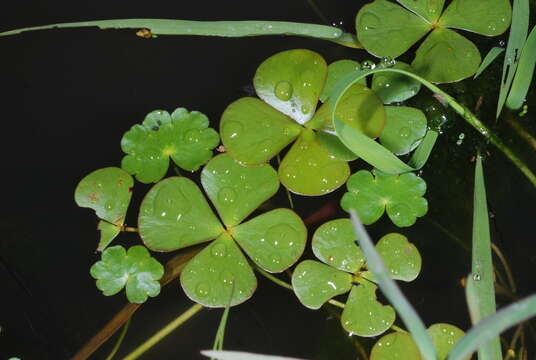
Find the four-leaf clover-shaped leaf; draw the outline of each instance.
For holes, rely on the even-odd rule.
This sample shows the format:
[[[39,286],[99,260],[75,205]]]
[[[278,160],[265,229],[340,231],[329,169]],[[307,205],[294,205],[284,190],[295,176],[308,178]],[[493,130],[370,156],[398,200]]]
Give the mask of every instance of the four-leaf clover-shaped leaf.
[[[121,149],[127,154],[123,159],[121,165],[123,169],[136,176],[137,180],[143,183],[157,182],[163,178],[169,168],[169,157],[177,165],[185,170],[192,171],[196,170],[213,156],[212,150],[220,143],[218,133],[213,129],[208,127],[209,121],[205,115],[197,111],[188,112],[185,108],[178,108],[170,115],[167,111],[157,110],[152,112],[147,115],[141,125],[137,124],[125,133],[121,141]]]
[[[400,227],[407,227],[413,225],[418,217],[424,216],[428,209],[428,202],[423,196],[426,191],[426,184],[423,179],[413,173],[406,173],[399,175],[386,174],[375,169],[371,172],[362,169],[351,176],[347,184],[348,192],[344,194],[341,200],[341,207],[349,213],[350,209],[355,209],[362,222],[367,225],[371,224],[378,220],[386,210],[394,224]]]
[[[262,100],[250,97],[242,98],[229,105],[223,113],[220,125],[222,141],[229,155],[246,166],[256,166],[266,162],[276,155],[284,148],[296,140],[280,164],[279,175],[282,184],[291,191],[298,194],[314,196],[328,193],[343,185],[350,173],[347,161],[356,157],[347,155],[348,151],[333,134],[333,130],[329,116],[329,100],[316,110],[317,104],[326,82],[328,68],[324,59],[316,53],[308,50],[298,49],[278,53],[264,61],[258,68],[253,81],[257,94]],[[373,138],[379,137],[384,125],[385,113],[381,100],[372,91],[363,85],[355,84],[347,91],[337,107],[337,116],[347,124]],[[330,75],[336,77],[339,71],[335,69]],[[342,71],[347,71],[347,64],[344,64]],[[328,79],[327,84],[332,87],[333,82]],[[350,64],[350,68],[358,66],[360,64]],[[326,136],[334,138],[326,140]]]
[[[308,308],[317,309],[330,299],[335,296],[350,292],[341,319],[343,328],[360,336],[376,336],[382,333],[392,325],[395,319],[395,312],[391,306],[385,306],[378,302],[376,298],[377,287],[370,272],[366,271],[365,256],[356,243],[356,239],[350,219],[337,219],[326,223],[319,227],[313,236],[312,247],[315,255],[321,262],[310,260],[303,261],[295,269],[292,278],[293,288],[299,300]],[[421,268],[421,257],[415,246],[408,242],[407,238],[400,234],[393,233],[383,236],[376,246],[393,279],[405,281],[413,281],[418,275]]]
[[[127,252],[122,246],[116,246],[110,247],[103,251],[101,260],[94,264],[90,270],[91,276],[97,280],[96,284],[106,297],[116,294],[125,287],[128,300],[133,303],[142,303],[146,301],[148,296],[153,297],[157,296],[160,292],[160,285],[159,281],[164,273],[164,268],[158,261],[151,257],[147,249],[142,246],[139,245],[131,247]]]
[[[356,17],[357,38],[372,55],[396,57],[402,54],[418,41],[431,31],[429,35],[419,47],[412,65],[421,76],[433,82],[441,83],[459,81],[476,73],[481,60],[480,53],[473,43],[452,29],[461,29],[489,36],[499,35],[507,29],[511,20],[511,8],[509,0],[453,0],[443,13],[444,0],[397,0],[402,6],[386,0],[377,0],[362,7]]]
[[[278,175],[270,165],[246,167],[239,164],[227,154],[221,154],[209,161],[201,173],[201,183],[225,227],[213,212],[198,186],[186,177],[170,177],[154,185],[141,203],[139,219],[139,233],[145,245],[154,251],[171,251],[216,239],[188,263],[181,274],[181,285],[187,296],[206,307],[221,307],[238,305],[251,297],[256,288],[256,278],[242,250],[259,266],[268,272],[281,272],[295,263],[303,252],[307,235],[307,230],[300,217],[290,210],[281,208],[273,210],[242,223],[257,207],[276,193],[279,187]]]
[[[383,336],[376,342],[371,351],[370,360],[394,360],[398,359],[411,360],[423,360],[417,345],[410,334],[406,332],[397,331]],[[428,328],[428,332],[431,338],[437,354],[437,360],[443,360],[447,359],[448,353],[463,336],[464,332],[456,326],[445,323],[438,323],[432,325]]]
[[[132,189],[134,182],[131,176],[125,171],[119,168],[113,167],[109,167],[94,171],[82,179],[79,183],[75,191],[75,200],[78,206],[85,207],[93,209],[101,220],[98,225],[98,228],[101,232],[101,237],[97,251],[102,251],[119,233],[123,225],[132,194]]]

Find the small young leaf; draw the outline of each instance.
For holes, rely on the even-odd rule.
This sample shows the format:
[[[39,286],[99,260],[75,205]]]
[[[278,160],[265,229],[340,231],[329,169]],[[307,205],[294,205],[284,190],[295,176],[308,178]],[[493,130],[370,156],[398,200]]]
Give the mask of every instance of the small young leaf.
[[[319,309],[325,303],[333,297],[350,291],[352,284],[352,276],[349,274],[319,262],[311,260],[305,260],[299,264],[295,269],[292,276],[292,283],[295,294],[303,305],[311,309]]]
[[[419,349],[409,333],[397,331],[384,336],[377,341],[373,347],[370,356],[370,360],[422,360],[422,358]]]
[[[376,248],[390,273],[393,279],[409,282],[414,280],[420,273],[422,261],[420,254],[416,247],[403,235],[396,233],[391,233],[382,237],[377,244]]]
[[[224,147],[231,157],[245,165],[254,166],[267,162],[295,139],[302,132],[302,127],[283,114],[257,98],[246,97],[233,102],[225,110],[220,121],[220,131]]]
[[[356,240],[350,219],[336,219],[325,223],[318,228],[314,234],[312,240],[312,248],[316,257],[326,264],[334,267],[340,270],[351,273],[355,273],[363,267],[365,260],[364,256],[360,248],[356,244]]]
[[[258,285],[254,274],[246,259],[232,238],[224,233],[193,258],[186,266],[181,274],[180,283],[187,296],[194,301],[206,307],[222,307],[238,305],[251,297]]]
[[[307,230],[301,218],[292,211],[287,209],[276,209],[261,215],[260,215],[249,221],[234,227],[231,231],[232,236],[252,260],[262,268],[269,272],[275,273],[283,271],[295,263],[301,256],[304,250],[307,237]]]
[[[426,134],[427,130],[427,118],[421,110],[414,108],[402,106],[385,106],[387,116],[385,126],[380,136],[380,143],[397,155],[404,155],[414,150],[419,145]]]
[[[189,179],[182,177],[171,177],[161,181],[152,187],[145,197],[141,204],[138,222],[140,236],[147,247],[156,251],[172,251],[214,239],[222,233],[224,229],[210,207],[197,185]]]
[[[327,76],[327,65],[322,57],[313,51],[302,49],[296,49],[277,53],[264,61],[257,69],[253,82],[258,96],[267,103],[284,114],[292,118],[299,124],[305,124],[313,115]]]
[[[345,193],[341,200],[341,206],[345,211],[349,212],[352,208],[356,210],[364,224],[371,224],[378,220],[386,210],[388,215],[395,225],[402,227],[410,226],[414,224],[417,217],[421,217],[425,215],[428,209],[427,201],[422,197],[426,191],[426,183],[419,177],[413,173],[407,173],[400,175],[389,175],[376,170],[372,173],[365,170],[361,170],[351,176],[347,184],[349,192]]]
[[[376,296],[377,286],[365,280],[358,286],[353,286],[347,301],[341,317],[341,323],[344,329],[359,336],[368,337],[378,336],[391,327],[396,317],[394,309],[388,305],[383,305],[377,301]]]
[[[138,245],[131,247],[127,253],[122,246],[117,246],[111,247],[103,251],[102,256],[102,260],[94,264],[90,269],[91,276],[97,280],[97,287],[107,296],[113,295],[117,293],[126,286],[126,292],[128,300],[133,303],[142,303],[146,301],[148,296],[153,297],[157,296],[160,291],[160,283],[158,282],[164,273],[164,268],[159,262],[152,258],[146,248]]]
[[[345,76],[353,71],[361,70],[361,65],[356,61],[345,59],[339,60],[329,64],[327,77],[322,94],[320,98],[322,102],[326,101],[331,93],[336,83]],[[362,79],[359,84],[366,86],[366,79]]]
[[[372,87],[371,87],[378,97],[380,97],[384,104],[389,104],[395,102],[401,102],[409,99],[417,94],[421,88],[421,83],[414,79],[398,73],[382,73],[380,74],[373,74]],[[413,68],[410,65],[400,61],[397,61],[393,68],[405,70],[410,72],[414,72]]]
[[[312,130],[306,130],[293,145],[282,161],[279,168],[279,177],[281,182],[286,188],[295,193],[308,196],[312,196],[323,195],[331,192],[343,185],[346,181],[350,173],[350,169],[346,161],[340,160],[331,155],[318,141],[315,134]]]
[[[165,111],[157,110],[148,114],[141,125],[134,125],[129,131],[125,133],[121,141],[122,150],[127,154],[122,161],[122,168],[134,175],[140,182],[147,183],[156,182],[163,178],[168,169],[170,157],[177,166],[189,171],[195,171],[212,157],[212,149],[218,145],[219,141],[218,133],[213,129],[208,127],[209,121],[205,115],[196,111],[189,112],[183,108],[178,108],[171,115]]]
[[[521,108],[525,100],[534,75],[536,60],[536,25],[530,33],[524,46],[519,61],[516,73],[505,105],[510,109],[517,109]]]
[[[82,179],[75,190],[75,200],[78,206],[90,208],[94,210],[99,218],[108,222],[119,226],[123,225],[124,220],[131,198],[131,189],[134,183],[132,177],[123,170],[115,167],[109,167],[94,171]]]
[[[264,165],[253,167],[246,167],[241,165],[234,160],[227,154],[221,154],[210,160],[204,168],[201,174],[201,182],[209,198],[215,206],[224,224],[229,227],[237,225],[256,209],[257,207],[270,198],[276,193],[279,187],[279,181],[277,173],[270,165]]]
[[[98,230],[100,230],[100,238],[98,247],[96,251],[103,251],[113,240],[121,231],[120,227],[114,224],[112,224],[106,221],[99,221],[98,226]]]

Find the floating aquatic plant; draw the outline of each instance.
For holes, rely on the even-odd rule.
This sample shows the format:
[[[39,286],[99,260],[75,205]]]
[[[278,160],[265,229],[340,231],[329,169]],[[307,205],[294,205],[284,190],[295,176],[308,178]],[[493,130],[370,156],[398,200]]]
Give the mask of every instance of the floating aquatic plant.
[[[343,185],[350,174],[346,156],[339,158],[339,154],[349,152],[339,140],[332,138],[327,146],[324,140],[335,133],[328,115],[329,101],[316,110],[318,100],[325,86],[332,86],[334,80],[328,79],[328,68],[323,58],[315,52],[299,49],[280,52],[267,59],[258,67],[253,81],[257,94],[264,101],[249,97],[239,99],[228,106],[222,116],[220,127],[222,141],[229,155],[244,165],[255,166],[267,162],[289,144],[295,142],[282,161],[279,168],[279,176],[282,184],[293,192],[305,195],[320,195],[328,193]],[[345,96],[337,109],[337,113],[346,124],[374,138],[379,136],[384,126],[385,114],[381,100],[371,90],[357,83]],[[339,73],[338,67],[357,67],[355,63],[339,63],[331,72],[332,76],[337,77]]]
[[[142,303],[146,301],[148,297],[156,297],[160,292],[160,285],[158,281],[161,279],[164,273],[164,268],[158,261],[151,257],[146,248],[139,245],[129,248],[127,252],[122,246],[116,246],[110,247],[103,251],[102,255],[102,259],[93,265],[90,270],[91,276],[97,280],[96,285],[102,291],[104,295],[109,296],[116,294],[125,287],[128,300],[133,303]]]
[[[192,171],[196,170],[213,156],[212,150],[219,144],[219,134],[213,129],[208,127],[209,121],[205,115],[197,111],[188,112],[185,108],[178,108],[170,115],[167,111],[155,110],[147,115],[141,125],[134,125],[129,131],[125,133],[121,141],[121,148],[127,154],[122,161],[122,168],[136,176],[137,180],[144,183],[156,182],[162,179],[168,170],[170,157],[176,165],[185,170]]]
[[[377,0],[362,7],[359,11],[356,18],[357,37],[368,52],[380,57],[384,56],[397,57],[405,52],[418,41],[430,33],[416,51],[416,56],[412,64],[417,73],[432,82],[441,83],[458,81],[473,75],[477,70],[481,60],[478,48],[470,41],[452,29],[461,29],[488,36],[501,35],[510,25],[512,11],[509,0],[453,0],[443,13],[444,0],[398,0],[402,6],[386,0]]]
[[[362,222],[368,225],[375,222],[386,212],[396,226],[405,227],[413,225],[418,217],[424,216],[428,209],[428,202],[423,196],[426,191],[426,182],[413,173],[406,173],[398,175],[385,174],[375,169],[371,172],[365,170],[361,170],[351,176],[347,184],[349,192],[345,193],[341,200],[341,206],[348,213],[351,209],[355,209]]]
[[[321,262],[310,260],[306,260],[297,265],[292,277],[292,282],[294,290],[299,300],[308,308],[317,309],[330,299],[335,296],[350,292],[341,319],[342,326],[349,332],[362,336],[376,336],[387,330],[393,323],[395,319],[395,313],[391,306],[385,306],[378,302],[375,294],[377,289],[372,274],[366,270],[366,260],[361,250],[356,243],[356,239],[350,219],[337,219],[326,223],[319,227],[313,236],[312,245],[314,254]],[[415,246],[409,242],[405,236],[395,233],[390,233],[381,238],[377,245],[377,249],[386,263],[392,277],[404,281],[413,281],[418,275],[421,268],[421,257]]]

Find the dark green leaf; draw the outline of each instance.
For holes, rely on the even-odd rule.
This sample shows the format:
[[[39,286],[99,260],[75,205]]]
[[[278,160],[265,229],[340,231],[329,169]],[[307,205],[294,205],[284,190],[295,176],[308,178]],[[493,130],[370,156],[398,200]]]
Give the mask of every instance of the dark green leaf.
[[[397,155],[404,155],[414,150],[419,145],[426,134],[427,130],[427,118],[421,110],[414,108],[402,106],[388,106],[385,108],[387,116],[385,126],[380,136],[380,143]]]
[[[372,89],[378,97],[380,97],[384,104],[389,104],[395,102],[402,102],[416,95],[420,91],[421,83],[414,79],[398,73],[382,73],[378,74],[373,74]],[[414,72],[413,68],[409,65],[403,62],[397,61],[393,68],[407,70],[405,71]]]

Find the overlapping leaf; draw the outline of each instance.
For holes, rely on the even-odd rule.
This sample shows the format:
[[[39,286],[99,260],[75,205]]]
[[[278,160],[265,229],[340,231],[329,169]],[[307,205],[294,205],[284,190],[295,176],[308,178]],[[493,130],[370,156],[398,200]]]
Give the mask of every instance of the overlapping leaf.
[[[330,89],[343,75],[360,67],[359,63],[348,60],[337,62],[327,67],[323,58],[316,53],[308,50],[299,49],[280,52],[265,60],[258,68],[254,78],[254,83],[257,94],[263,101],[252,98],[242,98],[229,105],[223,114],[220,125],[222,141],[228,154],[243,165],[256,166],[268,161],[296,139],[295,143],[282,161],[279,171],[279,176],[283,185],[292,192],[304,195],[315,196],[329,193],[343,185],[349,175],[349,168],[346,162],[357,158],[341,142],[321,132],[334,133],[329,114],[329,100],[316,111],[317,103],[321,94],[324,102]],[[341,101],[337,109],[338,116],[348,125],[374,138],[379,136],[384,126],[385,114],[381,100],[369,89],[357,83]]]
[[[458,81],[473,75],[477,70],[481,59],[479,51],[473,43],[449,28],[462,29],[488,36],[495,36],[504,32],[510,24],[512,11],[509,0],[477,0],[473,1],[453,0],[442,15],[444,1],[418,0],[398,0],[402,6],[386,0],[377,0],[362,7],[356,17],[357,38],[372,55],[397,57],[402,54],[429,32],[432,32],[421,45],[412,64],[418,74],[431,81],[441,83]]]
[[[170,157],[177,166],[189,171],[195,171],[212,157],[212,150],[219,144],[219,137],[216,131],[208,127],[209,121],[205,115],[196,111],[189,112],[183,108],[178,108],[170,115],[167,111],[157,110],[148,114],[141,125],[134,125],[129,131],[125,133],[121,141],[121,149],[127,154],[122,161],[122,168],[131,174],[135,175],[140,182],[147,183],[156,182],[162,179],[168,170]]]
[[[129,301],[135,303],[142,303],[146,301],[148,297],[156,297],[160,292],[160,283],[158,282],[164,274],[164,268],[158,261],[151,257],[147,249],[139,245],[131,247],[127,252],[122,246],[113,246],[103,251],[102,255],[102,259],[93,265],[90,270],[91,276],[97,280],[96,284],[106,297],[116,294],[126,286],[126,294]]]
[[[424,216],[428,209],[428,204],[425,198],[422,197],[426,191],[426,183],[419,177],[413,173],[407,173],[400,175],[385,174],[377,170],[370,172],[365,170],[361,170],[351,176],[347,184],[349,192],[345,193],[341,200],[341,205],[344,210],[348,212],[352,209],[355,209],[363,223],[368,225],[373,223],[381,217],[385,211],[394,224],[400,227],[405,227],[413,225],[418,217]]]
[[[314,254],[321,262],[310,260],[303,261],[296,268],[293,274],[292,282],[295,293],[302,304],[311,309],[318,309],[326,302],[335,296],[350,292],[341,319],[341,324],[348,332],[363,336],[376,336],[382,333],[392,325],[395,319],[395,312],[391,306],[385,306],[378,302],[376,296],[377,287],[374,283],[371,275],[366,269],[364,255],[356,243],[356,239],[350,219],[336,219],[328,222],[319,227],[313,236],[312,245]],[[378,242],[377,248],[388,267],[394,279],[410,281],[416,278],[421,268],[421,260],[419,252],[403,235],[393,233],[385,236]]]

